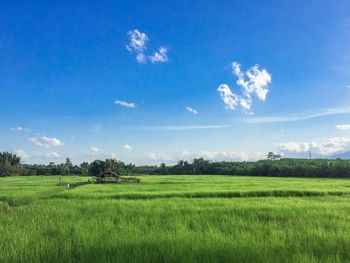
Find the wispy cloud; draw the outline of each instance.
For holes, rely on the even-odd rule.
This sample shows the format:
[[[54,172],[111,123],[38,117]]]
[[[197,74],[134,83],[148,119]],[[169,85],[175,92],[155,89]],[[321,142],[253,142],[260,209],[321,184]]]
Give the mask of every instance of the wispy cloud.
[[[336,128],[340,130],[350,130],[350,124],[345,124],[341,125],[337,125]]]
[[[128,151],[132,151],[133,150],[132,146],[128,145],[130,144],[126,144],[122,146],[124,147],[123,148]]]
[[[19,131],[31,131],[27,128],[21,127],[22,126],[18,126],[16,127],[10,127],[9,130],[12,131],[16,131],[14,132]]]
[[[35,137],[27,139],[35,145],[42,147],[60,146],[63,146],[64,144],[63,142],[58,139],[53,137],[42,136],[40,137]]]
[[[134,52],[136,55],[136,61],[139,63],[145,63],[149,61],[154,64],[155,63],[163,63],[168,61],[168,57],[167,52],[168,52],[168,48],[164,46],[159,47],[157,51],[155,51],[152,56],[151,54],[150,56],[145,53],[147,49],[147,43],[149,39],[149,37],[144,33],[137,29],[133,29],[135,30],[130,30],[127,34],[129,37],[129,42],[126,46],[126,49],[130,52]]]
[[[219,129],[228,128],[232,126],[230,125],[176,125],[172,126],[158,126],[152,127],[150,128],[163,130],[178,131],[194,130],[211,129]]]
[[[256,117],[248,118],[244,119],[245,122],[250,123],[268,123],[287,122],[291,122],[307,120],[316,118],[321,117],[334,115],[350,113],[350,107],[345,107],[343,108],[331,108],[319,111],[314,113],[308,114],[292,115],[276,116]]]
[[[96,153],[99,152],[99,148],[96,147],[96,146],[92,146],[90,147],[91,151]]]
[[[237,95],[233,93],[227,84],[221,84],[217,89],[220,95],[220,96],[227,108],[233,110],[238,104],[239,99]]]
[[[165,47],[160,47],[157,52],[156,52],[151,56],[149,58],[152,63],[158,63],[167,62],[168,60],[167,51],[169,50]]]
[[[135,103],[131,102],[117,100],[113,103],[116,105],[123,106],[123,107],[132,108],[132,109],[136,108],[136,107]]]
[[[269,91],[268,86],[271,82],[271,74],[265,69],[260,69],[259,65],[255,65],[247,70],[246,72],[243,72],[240,67],[241,66],[238,62],[234,62],[231,64],[233,73],[237,78],[236,84],[241,88],[240,94],[235,94],[227,84],[223,84],[219,85],[218,90],[220,96],[227,108],[233,110],[239,105],[243,108],[245,112],[249,113],[250,110],[253,103],[253,97],[256,96],[260,101],[265,101]]]
[[[197,110],[189,106],[188,105],[185,109],[190,112],[194,114],[197,114],[198,113]]]

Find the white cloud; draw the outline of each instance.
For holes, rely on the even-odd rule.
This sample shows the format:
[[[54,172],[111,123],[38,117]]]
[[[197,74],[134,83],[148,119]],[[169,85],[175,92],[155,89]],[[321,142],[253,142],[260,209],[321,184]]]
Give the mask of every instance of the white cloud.
[[[167,51],[168,53],[168,48],[163,46],[159,47],[158,50],[153,53],[153,55],[149,56],[146,55],[145,52],[147,50],[147,46],[146,44],[149,39],[147,35],[137,29],[135,29],[130,31],[126,34],[129,36],[129,44],[126,45],[126,49],[130,52],[135,52],[136,54],[136,61],[139,63],[145,63],[149,60],[153,63],[160,63],[167,62],[168,60]]]
[[[154,127],[163,130],[177,131],[192,130],[210,129],[219,129],[232,127],[229,125],[180,125],[176,126],[166,126]]]
[[[221,84],[218,88],[217,90],[219,91],[221,99],[222,99],[227,108],[232,109],[233,111],[238,104],[239,99],[237,95],[232,92],[228,85],[224,84]]]
[[[129,108],[135,109],[136,107],[135,103],[123,101],[118,100],[113,104],[118,105]]]
[[[244,119],[246,122],[251,123],[268,123],[287,122],[291,122],[307,120],[326,116],[329,116],[341,114],[345,114],[350,113],[350,107],[340,107],[338,108],[330,108],[321,110],[321,111],[309,114],[296,115],[276,116],[257,117]]]
[[[127,44],[127,48],[129,51],[133,49],[141,52],[145,50],[147,48],[146,45],[147,40],[148,42],[148,37],[145,33],[141,32],[137,29],[135,29],[128,32],[128,36],[130,37],[130,42],[128,46]]]
[[[278,144],[280,151],[285,152],[292,152],[299,153],[308,152],[310,149],[310,143],[302,142],[288,142],[286,143],[282,143]]]
[[[198,113],[197,110],[189,106],[188,105],[185,109],[190,112],[194,114],[197,114]]]
[[[196,158],[201,157],[214,161],[253,161],[263,159],[266,155],[262,153],[249,153],[249,154],[245,152],[223,151],[218,151],[220,152],[214,151],[203,150],[196,154]]]
[[[115,159],[117,158],[117,154],[113,153],[110,153],[110,158]]]
[[[148,158],[149,159],[153,161],[159,162],[172,161],[172,158],[164,154],[159,154],[152,152],[148,152],[147,156]]]
[[[16,126],[18,127],[10,127],[9,130],[12,131],[31,131],[27,128],[24,128],[20,126]]]
[[[91,148],[90,148],[92,152],[96,153],[99,152],[99,148],[95,147],[96,146],[91,146]]]
[[[288,153],[304,153],[310,151],[311,151],[318,154],[325,155],[329,155],[341,152],[350,150],[350,138],[338,137],[331,137],[333,138],[329,138],[326,142],[321,143],[311,142],[292,142],[282,143],[278,144],[280,151]]]
[[[28,140],[34,144],[41,147],[62,146],[65,144],[58,139],[53,137],[41,136],[42,137],[37,137],[29,138]]]
[[[31,157],[24,151],[26,150],[20,149],[16,149],[18,150],[14,150],[13,153],[19,156],[23,159],[26,159]]]
[[[202,150],[195,153],[191,153],[184,149],[183,151],[169,155],[165,154],[152,152],[148,152],[144,159],[144,160],[148,160],[153,164],[158,164],[162,162],[169,164],[176,164],[180,160],[186,160],[190,162],[196,158],[202,158],[213,161],[254,161],[266,158],[265,157],[265,153],[254,152],[250,153],[243,152],[225,151],[216,151]]]
[[[221,84],[218,89],[220,96],[227,108],[233,110],[238,104],[243,108],[245,112],[249,113],[253,102],[253,96],[255,95],[260,101],[265,101],[269,91],[268,86],[271,82],[271,75],[264,69],[260,69],[258,65],[253,66],[245,72],[242,72],[240,68],[240,64],[236,62],[232,62],[232,72],[237,78],[236,84],[242,89],[241,95],[238,95],[232,92],[231,88],[226,84]]]
[[[126,144],[122,146],[124,147],[123,148],[128,151],[132,151],[133,149],[130,145]]]
[[[165,47],[160,47],[158,51],[154,53],[155,54],[149,57],[151,58],[149,58],[152,63],[156,63],[167,62],[168,60],[167,51],[169,50]]]
[[[146,58],[144,54],[142,53],[138,53],[136,56],[136,61],[139,63],[144,63],[146,60]]]
[[[146,56],[145,58],[144,52],[147,48],[146,43],[148,41],[148,37],[145,33],[141,32],[137,29],[136,29],[129,31],[128,34],[130,40],[128,45],[126,45],[127,50],[131,52],[134,51],[136,52],[136,59],[138,63],[142,63],[146,61]]]
[[[336,128],[340,130],[350,130],[350,124],[345,124],[341,125],[337,125]]]

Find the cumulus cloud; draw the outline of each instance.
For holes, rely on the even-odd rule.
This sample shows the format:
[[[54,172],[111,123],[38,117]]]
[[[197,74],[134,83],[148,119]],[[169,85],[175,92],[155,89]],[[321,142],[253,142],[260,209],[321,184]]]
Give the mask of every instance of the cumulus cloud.
[[[289,142],[277,144],[281,152],[290,153],[303,153],[311,151],[318,154],[325,155],[329,155],[346,151],[350,150],[350,138],[338,137],[333,137],[322,143],[310,142]]]
[[[134,52],[136,55],[136,61],[139,63],[145,63],[149,60],[152,63],[158,63],[167,62],[168,60],[167,51],[168,53],[168,48],[163,46],[159,47],[158,50],[153,53],[154,54],[149,56],[145,53],[147,49],[147,45],[146,43],[148,42],[149,38],[146,34],[142,32],[137,29],[135,29],[130,31],[126,34],[129,36],[129,42],[126,46],[126,49],[130,52]]]
[[[133,109],[137,107],[136,106],[135,103],[131,102],[122,101],[118,100],[116,100],[114,104],[117,105]]]
[[[185,109],[190,112],[194,114],[197,114],[198,113],[197,110],[189,106],[188,105]]]
[[[20,126],[16,126],[18,127],[10,127],[9,130],[12,131],[31,131],[27,128],[24,128]]]
[[[122,146],[124,147],[123,148],[128,151],[132,151],[133,150],[132,146],[128,145],[130,144],[126,144]]]
[[[282,143],[278,144],[280,151],[285,152],[291,152],[300,153],[307,152],[309,151],[311,147],[310,148],[310,143],[304,142],[285,142],[287,143]]]
[[[167,62],[168,60],[167,51],[169,50],[165,47],[160,47],[157,52],[156,52],[151,56],[149,58],[152,63],[156,63]]]
[[[241,65],[236,62],[231,63],[233,73],[237,78],[236,84],[241,88],[240,95],[235,94],[227,84],[223,84],[219,85],[218,90],[220,96],[227,108],[233,110],[239,105],[243,108],[245,112],[249,112],[253,103],[254,96],[260,100],[265,101],[269,91],[268,86],[271,82],[271,76],[266,69],[260,69],[259,65],[255,65],[249,69],[245,73],[240,69]]]
[[[340,130],[350,130],[350,124],[345,124],[341,125],[337,125],[336,128]]]
[[[148,37],[145,33],[141,32],[137,29],[135,29],[128,32],[129,39],[129,43],[126,47],[128,51],[133,52],[133,50],[136,54],[136,59],[138,63],[144,63],[146,60],[146,56],[145,58],[144,52],[147,48],[146,43],[148,41]]]
[[[25,159],[30,158],[29,154],[27,154],[25,150],[21,149],[16,149],[18,150],[14,150],[13,153],[19,156],[23,159]]]
[[[42,137],[37,137],[29,138],[28,140],[34,144],[41,147],[62,146],[65,144],[58,139],[53,137],[41,136]]]
[[[218,88],[217,90],[219,91],[221,99],[222,99],[227,108],[234,110],[237,105],[238,105],[239,97],[231,91],[231,90],[227,84],[221,84]]]

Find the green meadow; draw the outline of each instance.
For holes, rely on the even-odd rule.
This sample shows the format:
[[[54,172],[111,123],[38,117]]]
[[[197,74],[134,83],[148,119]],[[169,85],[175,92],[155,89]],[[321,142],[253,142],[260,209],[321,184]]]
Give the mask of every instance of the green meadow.
[[[350,262],[350,180],[342,179],[323,179],[223,176],[180,176],[140,176],[141,180],[139,184],[101,185],[89,184],[70,189],[64,186],[56,186],[59,176],[11,177],[0,178],[0,262],[260,262]],[[69,183],[87,181],[88,177],[63,176],[62,180]]]

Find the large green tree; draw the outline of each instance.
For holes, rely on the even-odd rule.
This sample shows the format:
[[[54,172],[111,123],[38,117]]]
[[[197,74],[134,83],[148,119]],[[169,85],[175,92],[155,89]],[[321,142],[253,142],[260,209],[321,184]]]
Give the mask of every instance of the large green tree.
[[[0,154],[0,176],[4,176],[17,175],[20,173],[21,167],[21,157],[20,157],[15,154],[7,152],[3,152],[1,153]]]

